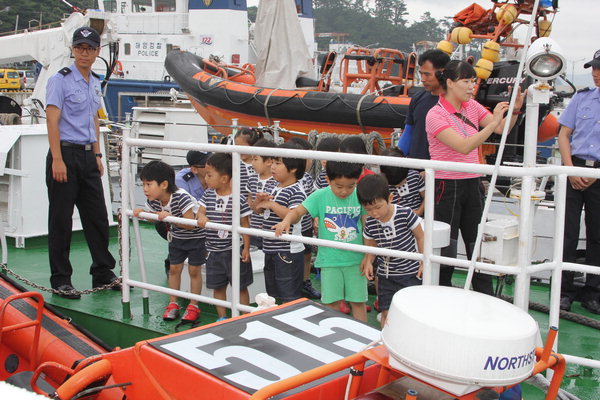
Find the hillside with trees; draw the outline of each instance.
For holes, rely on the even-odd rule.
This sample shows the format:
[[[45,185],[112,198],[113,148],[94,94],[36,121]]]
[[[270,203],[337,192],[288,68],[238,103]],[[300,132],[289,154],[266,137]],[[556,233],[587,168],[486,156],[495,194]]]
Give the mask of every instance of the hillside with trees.
[[[0,32],[14,32],[18,14],[17,30],[36,28],[40,25],[44,25],[61,21],[64,15],[69,15],[72,11],[69,6],[59,0],[47,0],[43,1],[37,0],[19,0],[18,2],[14,0],[0,0]],[[97,4],[95,0],[71,0],[68,2],[82,9],[89,8],[95,8]]]
[[[405,0],[377,0],[373,1],[359,0],[314,0],[314,13],[316,21],[316,33],[326,32],[349,33],[348,41],[355,44],[364,46],[393,48],[405,51],[411,51],[414,43],[424,40],[433,41],[443,40],[450,27],[448,20],[434,19],[428,11],[410,24]],[[318,41],[320,49],[325,49],[329,40],[321,37]]]

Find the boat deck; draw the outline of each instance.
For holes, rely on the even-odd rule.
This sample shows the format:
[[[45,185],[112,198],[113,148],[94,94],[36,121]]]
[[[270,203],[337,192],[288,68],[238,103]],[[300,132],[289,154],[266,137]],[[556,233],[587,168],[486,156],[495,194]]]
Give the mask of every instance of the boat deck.
[[[134,289],[131,293],[131,305],[132,319],[126,320],[123,316],[120,292],[110,290],[82,296],[81,300],[69,300],[44,292],[46,302],[56,307],[76,323],[92,332],[110,346],[128,347],[139,341],[174,333],[177,323],[162,321],[162,314],[167,300],[166,295],[150,292],[150,315],[143,315],[142,289]],[[11,270],[42,286],[49,286],[49,272],[46,237],[27,239],[25,248],[15,248],[13,240],[9,238],[8,265]],[[559,335],[559,352],[584,357],[600,359],[600,330],[561,319]],[[141,223],[148,282],[160,285],[167,285],[163,262],[167,253],[166,243],[156,233],[152,224]],[[584,400],[598,398],[594,393],[600,393],[600,371],[569,364],[563,387]],[[73,284],[78,290],[91,289],[91,276],[87,273],[91,260],[82,232],[76,232],[73,236],[71,251],[71,260],[74,267]],[[533,284],[530,301],[549,305],[549,289],[547,285]],[[201,324],[213,323],[217,318],[214,306],[202,305]],[[543,334],[548,330],[548,314],[540,312],[529,311],[538,323]],[[140,280],[137,257],[132,247],[131,275],[132,279]],[[111,251],[118,261],[118,242],[117,231],[114,226],[111,230]],[[573,304],[572,312],[598,320],[598,316],[591,314],[577,302]],[[525,391],[527,400],[542,399],[542,394],[536,389],[530,388]],[[377,314],[374,310],[368,313],[369,323],[378,328]],[[456,273],[455,285],[460,285],[464,280],[464,274]],[[503,295],[512,295],[513,286],[509,284],[504,287]],[[319,279],[313,275],[312,279],[315,286],[320,287]],[[369,295],[369,304],[373,304],[375,296]],[[179,305],[186,304],[184,299]],[[29,284],[20,283],[29,288]]]

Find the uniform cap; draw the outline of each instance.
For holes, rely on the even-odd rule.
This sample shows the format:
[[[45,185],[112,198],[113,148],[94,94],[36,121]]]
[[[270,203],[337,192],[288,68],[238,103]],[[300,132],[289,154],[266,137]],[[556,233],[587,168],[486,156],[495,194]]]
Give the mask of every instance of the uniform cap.
[[[73,46],[85,43],[92,47],[97,48],[100,46],[100,37],[97,31],[92,28],[88,27],[83,27],[76,30],[73,35]]]
[[[211,154],[211,153],[202,152],[198,151],[191,150],[187,153],[186,158],[189,166],[205,166],[207,160]]]
[[[595,68],[600,68],[600,50],[599,50],[594,53],[593,59],[585,64],[584,63],[584,68],[594,67]]]

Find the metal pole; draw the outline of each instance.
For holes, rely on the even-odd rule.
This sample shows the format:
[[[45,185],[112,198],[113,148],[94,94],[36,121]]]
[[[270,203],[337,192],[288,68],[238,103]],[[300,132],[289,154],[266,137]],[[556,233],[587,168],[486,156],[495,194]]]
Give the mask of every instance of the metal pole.
[[[130,287],[127,282],[129,278],[129,254],[130,250],[129,245],[130,236],[129,223],[129,218],[126,212],[127,207],[130,202],[129,198],[130,194],[129,189],[130,171],[129,167],[130,163],[130,148],[126,140],[130,137],[130,131],[129,127],[124,127],[123,132],[121,163],[120,171],[121,177],[121,208],[120,212],[121,218],[121,256],[120,254],[123,280],[122,285],[122,297],[123,319],[131,319],[130,294]]]
[[[139,220],[138,218],[133,217],[133,228],[138,258],[140,277],[142,282],[147,283],[147,277],[144,258]],[[130,209],[132,210],[136,208],[135,203],[134,189],[135,185],[135,170],[136,166],[132,164],[130,172],[131,180],[131,185],[129,185]],[[149,294],[147,289],[142,289],[143,311],[143,315],[150,315],[149,306]]]
[[[277,145],[280,141],[279,130],[280,121],[273,121],[273,131],[274,141]]]
[[[232,233],[232,283],[231,287],[232,297],[232,308],[231,310],[232,318],[239,315],[238,305],[240,304],[240,235],[238,229],[240,226],[240,191],[240,176],[241,178],[240,168],[242,168],[240,154],[237,152],[232,152],[232,174]]]
[[[435,173],[433,169],[427,168],[425,171],[425,205],[424,214],[425,218],[424,225],[423,273],[422,280],[423,285],[439,285],[439,267],[434,269],[432,265],[431,258],[433,250],[433,228],[434,206],[435,180]]]
[[[519,230],[518,271],[515,282],[515,291],[514,304],[524,310],[528,310],[529,296],[529,290],[530,278],[527,271],[527,267],[530,263],[531,257],[531,239],[533,232],[533,226],[532,221],[534,204],[533,206],[532,196],[535,184],[533,176],[526,176],[522,178],[520,205]],[[535,167],[536,163],[536,151],[538,127],[539,104],[533,100],[533,91],[536,90],[532,84],[529,89],[526,111],[524,147],[523,168]]]
[[[559,328],[560,301],[562,278],[562,267],[563,251],[564,241],[563,243],[565,220],[567,182],[568,180],[567,175],[562,174],[557,177],[554,200],[555,207],[554,246],[553,257],[554,267],[552,271],[550,298],[549,326],[554,326]],[[557,352],[558,340],[558,335],[553,345],[553,350]]]

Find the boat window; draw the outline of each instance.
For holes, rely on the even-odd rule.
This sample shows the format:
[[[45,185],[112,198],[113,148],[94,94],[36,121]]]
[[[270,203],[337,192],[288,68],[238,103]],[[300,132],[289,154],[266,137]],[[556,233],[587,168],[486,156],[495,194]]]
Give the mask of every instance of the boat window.
[[[155,11],[158,12],[172,12],[176,11],[176,5],[175,0],[156,0],[155,4]]]
[[[116,12],[117,10],[117,1],[115,0],[104,0],[104,10],[107,12]]]
[[[124,46],[124,51],[125,55],[130,55],[131,53],[131,44],[129,43],[125,43]]]
[[[133,0],[132,3],[132,11],[135,12],[151,12],[153,11],[152,6],[152,0]]]

